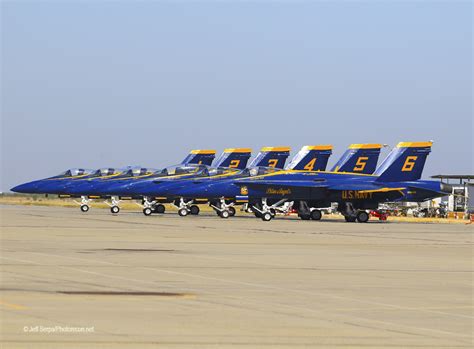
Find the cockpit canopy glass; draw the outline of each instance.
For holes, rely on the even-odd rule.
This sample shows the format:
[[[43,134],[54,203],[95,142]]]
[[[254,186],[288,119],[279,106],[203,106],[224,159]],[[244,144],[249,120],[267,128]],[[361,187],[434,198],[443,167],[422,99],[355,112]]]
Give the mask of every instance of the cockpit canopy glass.
[[[196,164],[178,164],[180,165],[176,165],[165,168],[156,172],[157,175],[166,176],[174,175],[187,174],[201,174],[208,170],[208,166],[204,165]]]
[[[243,176],[253,177],[266,174],[274,173],[282,170],[280,169],[276,169],[272,167],[252,167],[246,169],[242,171]]]
[[[150,168],[144,168],[138,167],[136,168],[131,168],[123,172],[123,177],[135,177],[148,175],[154,173],[159,170]]]
[[[69,169],[63,172],[57,176],[55,177],[73,177],[87,175],[92,173],[94,171],[90,169],[76,168],[71,168],[73,169]]]
[[[120,173],[122,171],[117,169],[111,168],[102,168],[97,170],[91,175],[94,177],[101,177],[108,176]]]
[[[208,176],[212,176],[228,174],[230,175],[239,173],[241,170],[233,168],[221,167],[217,167],[219,168],[208,168],[208,172],[207,174]]]

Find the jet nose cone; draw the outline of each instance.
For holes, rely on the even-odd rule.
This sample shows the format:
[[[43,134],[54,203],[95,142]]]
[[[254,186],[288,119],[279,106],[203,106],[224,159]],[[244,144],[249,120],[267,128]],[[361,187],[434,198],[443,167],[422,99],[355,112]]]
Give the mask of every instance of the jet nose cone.
[[[19,185],[12,188],[11,189],[12,192],[21,193],[35,193],[36,191],[36,186],[32,183],[26,183]]]
[[[453,186],[449,184],[444,183],[440,183],[440,188],[441,192],[449,194],[452,194],[453,190]]]

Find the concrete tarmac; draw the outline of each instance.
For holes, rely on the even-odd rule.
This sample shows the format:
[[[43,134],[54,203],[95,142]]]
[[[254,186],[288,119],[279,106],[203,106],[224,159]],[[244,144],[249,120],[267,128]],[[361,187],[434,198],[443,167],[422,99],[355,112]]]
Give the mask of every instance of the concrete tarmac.
[[[293,348],[297,347],[392,348],[471,348],[473,344],[473,227],[466,225],[368,222],[364,224],[332,220],[317,222],[280,217],[268,223],[249,216],[221,219],[210,213],[194,217],[180,217],[175,213],[145,217],[139,212],[123,212],[114,216],[106,210],[92,208],[86,215],[72,208],[1,206],[0,340],[2,348],[95,348],[126,348],[149,347],[184,348]]]

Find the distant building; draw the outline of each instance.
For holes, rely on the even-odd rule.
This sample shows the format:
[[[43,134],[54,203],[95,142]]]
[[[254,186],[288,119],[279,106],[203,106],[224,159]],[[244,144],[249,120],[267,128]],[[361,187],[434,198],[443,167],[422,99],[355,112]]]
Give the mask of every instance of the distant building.
[[[448,211],[453,212],[457,212],[474,213],[474,175],[445,175],[441,174],[433,176],[430,178],[439,179],[443,182],[453,185],[453,193],[447,197],[448,207]]]

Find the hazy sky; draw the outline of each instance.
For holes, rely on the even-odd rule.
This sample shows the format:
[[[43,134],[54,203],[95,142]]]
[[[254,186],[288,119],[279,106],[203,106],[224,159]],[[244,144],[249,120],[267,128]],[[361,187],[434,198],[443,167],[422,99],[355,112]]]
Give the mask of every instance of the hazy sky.
[[[68,168],[137,165],[161,167],[179,162],[193,148],[253,147],[256,152],[261,146],[290,145],[294,151],[307,144],[333,144],[335,148],[330,167],[350,143],[371,142],[395,144],[399,141],[436,141],[423,175],[473,172],[472,47],[472,2],[374,1],[365,2],[271,1],[200,2],[130,1],[1,1],[2,51],[1,55],[2,169],[1,191],[19,183],[56,174]]]

